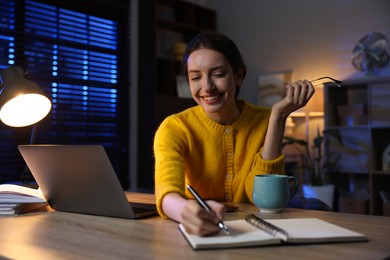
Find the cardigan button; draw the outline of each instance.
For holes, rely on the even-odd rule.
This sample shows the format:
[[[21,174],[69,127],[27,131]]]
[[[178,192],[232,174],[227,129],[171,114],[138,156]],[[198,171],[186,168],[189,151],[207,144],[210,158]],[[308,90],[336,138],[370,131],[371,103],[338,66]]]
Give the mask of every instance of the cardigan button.
[[[226,134],[230,134],[231,133],[231,129],[230,128],[226,128],[225,131]]]

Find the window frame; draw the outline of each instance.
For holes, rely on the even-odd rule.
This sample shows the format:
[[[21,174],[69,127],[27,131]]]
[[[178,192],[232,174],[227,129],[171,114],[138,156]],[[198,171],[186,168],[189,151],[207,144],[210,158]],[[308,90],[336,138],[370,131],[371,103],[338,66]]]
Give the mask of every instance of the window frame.
[[[69,0],[65,1],[57,0],[34,0],[32,1],[54,6],[79,13],[83,13],[117,22],[117,48],[115,52],[117,56],[117,72],[116,115],[114,120],[115,126],[115,133],[110,133],[113,137],[108,140],[97,136],[91,137],[87,135],[76,139],[71,135],[72,129],[68,129],[64,126],[59,128],[53,128],[51,124],[53,121],[52,113],[38,124],[34,143],[37,144],[102,144],[105,148],[124,190],[129,187],[129,127],[130,117],[129,112],[130,90],[130,1],[122,0],[113,2],[106,0],[89,0],[81,1]],[[32,127],[16,128],[12,128],[0,123],[0,138],[1,146],[0,151],[2,155],[0,158],[0,183],[18,181],[20,180],[20,175],[25,166],[23,161],[17,149],[17,144],[22,144],[29,143]],[[28,40],[23,33],[24,31],[24,12],[26,8],[26,0],[13,0],[15,3],[15,60],[15,64],[29,70],[29,65],[24,54],[26,48],[25,44]],[[31,73],[32,80],[39,83],[45,80],[45,75],[35,75]],[[51,100],[52,98],[50,91],[47,86],[41,86]],[[70,79],[69,84],[75,84]],[[0,29],[0,35],[4,32]]]

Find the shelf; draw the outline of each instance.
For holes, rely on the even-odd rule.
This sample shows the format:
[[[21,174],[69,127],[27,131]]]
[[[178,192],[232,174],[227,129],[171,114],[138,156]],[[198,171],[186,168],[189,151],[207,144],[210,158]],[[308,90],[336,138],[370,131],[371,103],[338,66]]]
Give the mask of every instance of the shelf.
[[[174,60],[161,58],[157,58],[157,67],[159,68],[157,72],[157,81],[158,83],[162,83],[163,82],[164,84],[157,84],[157,94],[160,95],[164,95],[177,96],[176,83],[176,78],[173,76],[180,74],[180,62]]]
[[[187,35],[188,34],[195,34],[199,32],[199,28],[197,28],[191,25],[186,24],[178,23],[174,21],[162,20],[158,20],[158,24],[157,24],[160,29],[164,29],[166,30],[173,31]]]
[[[167,95],[159,95],[157,98],[156,102],[157,106],[156,106],[159,111],[156,111],[156,114],[158,114],[157,122],[160,123],[168,116],[173,114],[178,113],[192,106],[196,105],[196,104],[192,98],[180,98],[174,97]],[[172,104],[176,104],[173,107]]]
[[[372,127],[381,127],[390,126],[390,117],[389,113],[390,109],[390,90],[389,83],[376,83],[372,85],[370,91],[371,91],[370,96],[369,103],[371,108],[370,112],[371,112]]]
[[[390,171],[377,171],[373,170],[375,171],[371,171],[371,174],[381,175],[390,176]]]
[[[382,203],[379,193],[384,190],[390,192],[390,170],[383,170],[383,160],[382,155],[386,148],[390,143],[390,78],[370,78],[366,80],[356,80],[343,82],[341,89],[330,85],[325,87],[325,130],[338,130],[342,137],[343,144],[341,145],[330,138],[325,139],[325,157],[333,161],[335,170],[331,174],[332,182],[340,188],[348,190],[352,193],[359,189],[367,189],[369,192],[369,214],[382,215]]]
[[[369,130],[373,128],[374,127],[372,127],[368,125],[349,126],[335,126],[331,125],[327,127],[327,129],[331,129],[343,131],[342,130],[354,129]],[[381,129],[380,127],[379,129]]]
[[[176,26],[179,28],[185,28],[190,30],[194,29],[200,31],[216,31],[216,26],[215,11],[201,6],[183,1],[177,0],[158,0],[158,9],[157,16],[161,22],[164,20],[169,20],[173,22],[164,25],[170,27],[175,30]]]
[[[137,158],[138,156],[137,182],[136,186],[140,189],[150,192],[154,192],[154,159],[152,150],[154,137],[156,130],[164,118],[171,114],[179,112],[196,104],[191,98],[182,98],[178,97],[176,76],[181,75],[180,68],[181,61],[175,57],[174,46],[178,43],[182,46],[201,31],[216,31],[216,11],[189,2],[178,0],[141,0],[138,5],[139,11],[138,63],[138,142]]]

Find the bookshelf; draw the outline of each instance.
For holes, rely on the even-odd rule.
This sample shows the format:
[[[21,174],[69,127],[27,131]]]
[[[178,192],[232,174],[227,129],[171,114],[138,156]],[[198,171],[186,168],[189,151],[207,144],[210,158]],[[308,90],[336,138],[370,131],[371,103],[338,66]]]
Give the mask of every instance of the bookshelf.
[[[138,137],[138,180],[137,186],[142,191],[153,191],[154,177],[154,162],[152,150],[154,134],[158,126],[166,116],[179,112],[195,104],[191,97],[178,96],[177,85],[177,77],[180,73],[181,56],[176,53],[175,48],[181,50],[189,40],[201,31],[216,31],[216,12],[208,8],[192,3],[179,0],[145,0],[139,1],[138,52]]]
[[[338,192],[338,207],[339,211],[377,215],[390,215],[389,204],[382,198],[381,193],[390,193],[390,170],[383,167],[383,153],[390,144],[390,78],[368,78],[364,80],[344,81],[341,88],[330,85],[325,87],[325,130],[335,129],[339,131],[342,137],[343,145],[339,144],[329,137],[325,139],[325,156],[332,159],[335,165],[334,169],[330,174],[332,182],[336,185]]]

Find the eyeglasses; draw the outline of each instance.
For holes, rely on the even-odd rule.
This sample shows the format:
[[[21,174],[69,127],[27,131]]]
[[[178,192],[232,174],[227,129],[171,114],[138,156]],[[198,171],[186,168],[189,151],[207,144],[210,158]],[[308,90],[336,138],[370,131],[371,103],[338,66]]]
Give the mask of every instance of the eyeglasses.
[[[328,79],[330,80],[329,82],[325,82],[320,84],[314,85],[315,86],[321,85],[322,84],[331,83],[335,85],[336,86],[341,88],[341,85],[342,81],[337,80],[333,78],[329,77],[325,76],[327,77],[321,77],[314,80],[309,81],[312,82],[312,83],[316,81],[319,81],[324,79]]]

